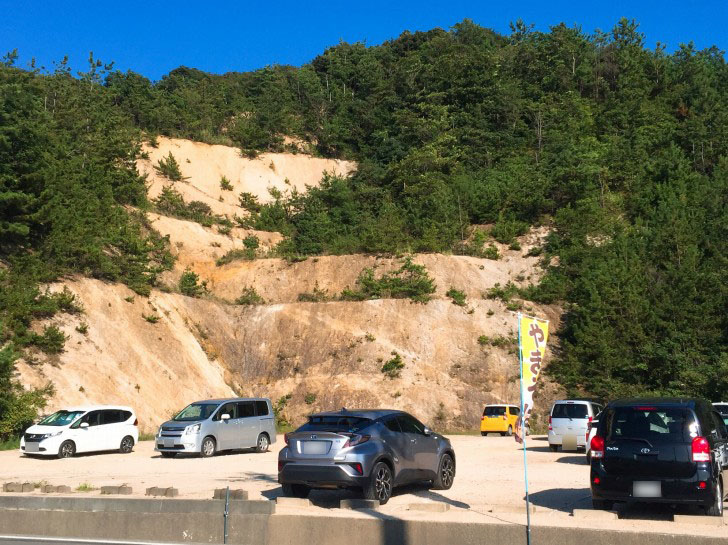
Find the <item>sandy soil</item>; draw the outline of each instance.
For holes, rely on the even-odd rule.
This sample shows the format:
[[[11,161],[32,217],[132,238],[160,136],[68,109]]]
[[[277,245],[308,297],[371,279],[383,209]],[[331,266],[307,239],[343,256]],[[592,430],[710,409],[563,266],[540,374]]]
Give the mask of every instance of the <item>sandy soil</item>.
[[[13,451],[0,453],[0,482],[27,481],[70,485],[74,489],[84,482],[94,486],[127,484],[133,487],[135,496],[143,496],[146,486],[177,487],[182,498],[211,498],[214,489],[227,486],[248,490],[250,499],[274,499],[282,493],[276,479],[277,452],[282,446],[281,436],[269,453],[238,452],[218,455],[211,459],[190,457],[164,459],[154,453],[152,442],[141,442],[129,456],[113,453],[81,456],[67,460],[26,458]],[[512,438],[493,436],[457,436],[451,437],[457,458],[457,475],[453,487],[446,491],[432,491],[421,484],[398,489],[389,503],[381,508],[382,513],[402,518],[521,523],[525,516],[517,510],[524,505],[522,451]],[[532,518],[534,524],[600,527],[615,529],[666,532],[684,532],[728,536],[728,528],[670,523],[673,512],[666,508],[635,507],[624,511],[619,521],[588,521],[570,517],[572,509],[590,509],[590,493],[587,485],[589,469],[581,452],[550,452],[544,437],[531,437],[528,450],[530,497],[537,510]],[[358,496],[348,491],[314,491],[310,496],[314,506],[306,509],[278,508],[279,513],[304,511],[312,515],[328,515],[353,516],[352,512],[337,509],[339,500]],[[451,506],[446,513],[418,513],[407,509],[411,503],[444,502]],[[680,509],[680,514],[697,514],[696,510]],[[98,490],[86,493],[97,496]]]

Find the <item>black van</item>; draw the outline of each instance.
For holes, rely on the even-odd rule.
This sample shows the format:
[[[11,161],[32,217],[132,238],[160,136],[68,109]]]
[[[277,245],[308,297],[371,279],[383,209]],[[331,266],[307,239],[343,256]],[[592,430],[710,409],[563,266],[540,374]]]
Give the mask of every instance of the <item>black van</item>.
[[[590,482],[594,509],[612,509],[614,502],[638,502],[703,505],[708,515],[722,516],[724,492],[723,470],[728,468],[728,433],[722,419],[709,402],[698,399],[659,398],[655,399],[625,399],[609,403],[602,414],[597,431],[591,442],[591,461]]]

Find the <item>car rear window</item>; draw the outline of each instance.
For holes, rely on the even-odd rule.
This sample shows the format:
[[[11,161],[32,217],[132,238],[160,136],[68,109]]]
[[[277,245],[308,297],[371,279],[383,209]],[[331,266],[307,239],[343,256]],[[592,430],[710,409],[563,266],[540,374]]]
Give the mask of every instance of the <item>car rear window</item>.
[[[724,417],[728,416],[728,404],[716,404],[715,406],[714,404],[714,409],[720,413]]]
[[[633,439],[648,440],[651,444],[662,443],[690,442],[697,434],[697,426],[692,412],[685,408],[679,407],[619,407],[609,411],[607,416],[605,432],[607,442],[622,439]]]
[[[371,419],[349,416],[328,415],[324,416],[313,416],[309,417],[309,421],[296,431],[320,431],[343,432],[355,433],[370,425],[373,421]]]
[[[505,415],[505,413],[506,407],[488,406],[486,407],[485,407],[483,415],[486,416],[500,416]]]
[[[562,403],[554,405],[551,415],[553,418],[569,418],[573,419],[578,418],[588,418],[588,408],[586,404],[578,403]]]

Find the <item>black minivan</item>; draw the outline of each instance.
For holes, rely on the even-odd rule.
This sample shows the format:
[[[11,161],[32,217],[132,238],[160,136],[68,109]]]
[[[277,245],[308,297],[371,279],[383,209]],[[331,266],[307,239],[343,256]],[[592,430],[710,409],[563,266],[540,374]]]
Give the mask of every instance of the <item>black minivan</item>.
[[[709,402],[698,399],[658,398],[654,399],[624,399],[609,403],[602,414],[597,431],[591,442],[591,461],[590,482],[594,509],[610,510],[615,502],[640,502],[678,504],[692,504],[704,507],[708,515],[722,516],[724,493],[723,470],[728,467],[728,433],[722,419]]]

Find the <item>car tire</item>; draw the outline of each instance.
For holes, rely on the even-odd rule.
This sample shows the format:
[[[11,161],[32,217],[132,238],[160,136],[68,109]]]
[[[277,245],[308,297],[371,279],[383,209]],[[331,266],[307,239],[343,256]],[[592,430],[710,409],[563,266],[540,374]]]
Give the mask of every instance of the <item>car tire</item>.
[[[485,432],[481,431],[481,436],[486,437],[488,434],[488,432]]]
[[[215,454],[216,450],[216,442],[214,438],[210,436],[203,438],[201,446],[200,453],[201,457],[207,458],[211,457]]]
[[[132,452],[134,445],[134,440],[132,436],[125,436],[120,443],[119,452],[125,454]]]
[[[723,517],[723,491],[720,479],[716,481],[714,488],[714,497],[713,504],[709,506],[705,507],[705,512],[707,516],[716,516]]]
[[[380,505],[386,504],[391,497],[393,485],[393,478],[392,471],[386,463],[382,462],[378,462],[374,466],[371,472],[368,482],[363,489],[363,495],[365,499],[379,501]]]
[[[433,480],[433,484],[432,488],[438,490],[445,490],[450,489],[454,481],[455,473],[455,462],[450,454],[444,453],[440,460],[437,473],[437,477]]]
[[[292,497],[304,499],[307,498],[311,490],[308,486],[299,484],[283,484],[282,487],[283,495],[287,497]]]
[[[587,465],[591,463],[591,451],[588,451],[586,454]]]
[[[270,439],[266,433],[261,433],[258,437],[256,444],[256,453],[262,453],[268,451],[270,444]]]
[[[511,425],[509,425],[507,430],[506,435],[510,437],[511,436],[513,435],[513,429]]]
[[[594,510],[602,510],[611,511],[613,508],[615,502],[608,500],[592,499],[592,506]]]
[[[557,452],[558,450],[558,445],[554,445],[550,444],[549,447],[552,452]]]
[[[176,457],[177,453],[175,452],[166,452],[162,451],[160,453],[163,458],[172,458]]]
[[[76,449],[74,441],[67,440],[62,443],[59,448],[58,454],[58,458],[69,458],[73,457],[76,453]]]

